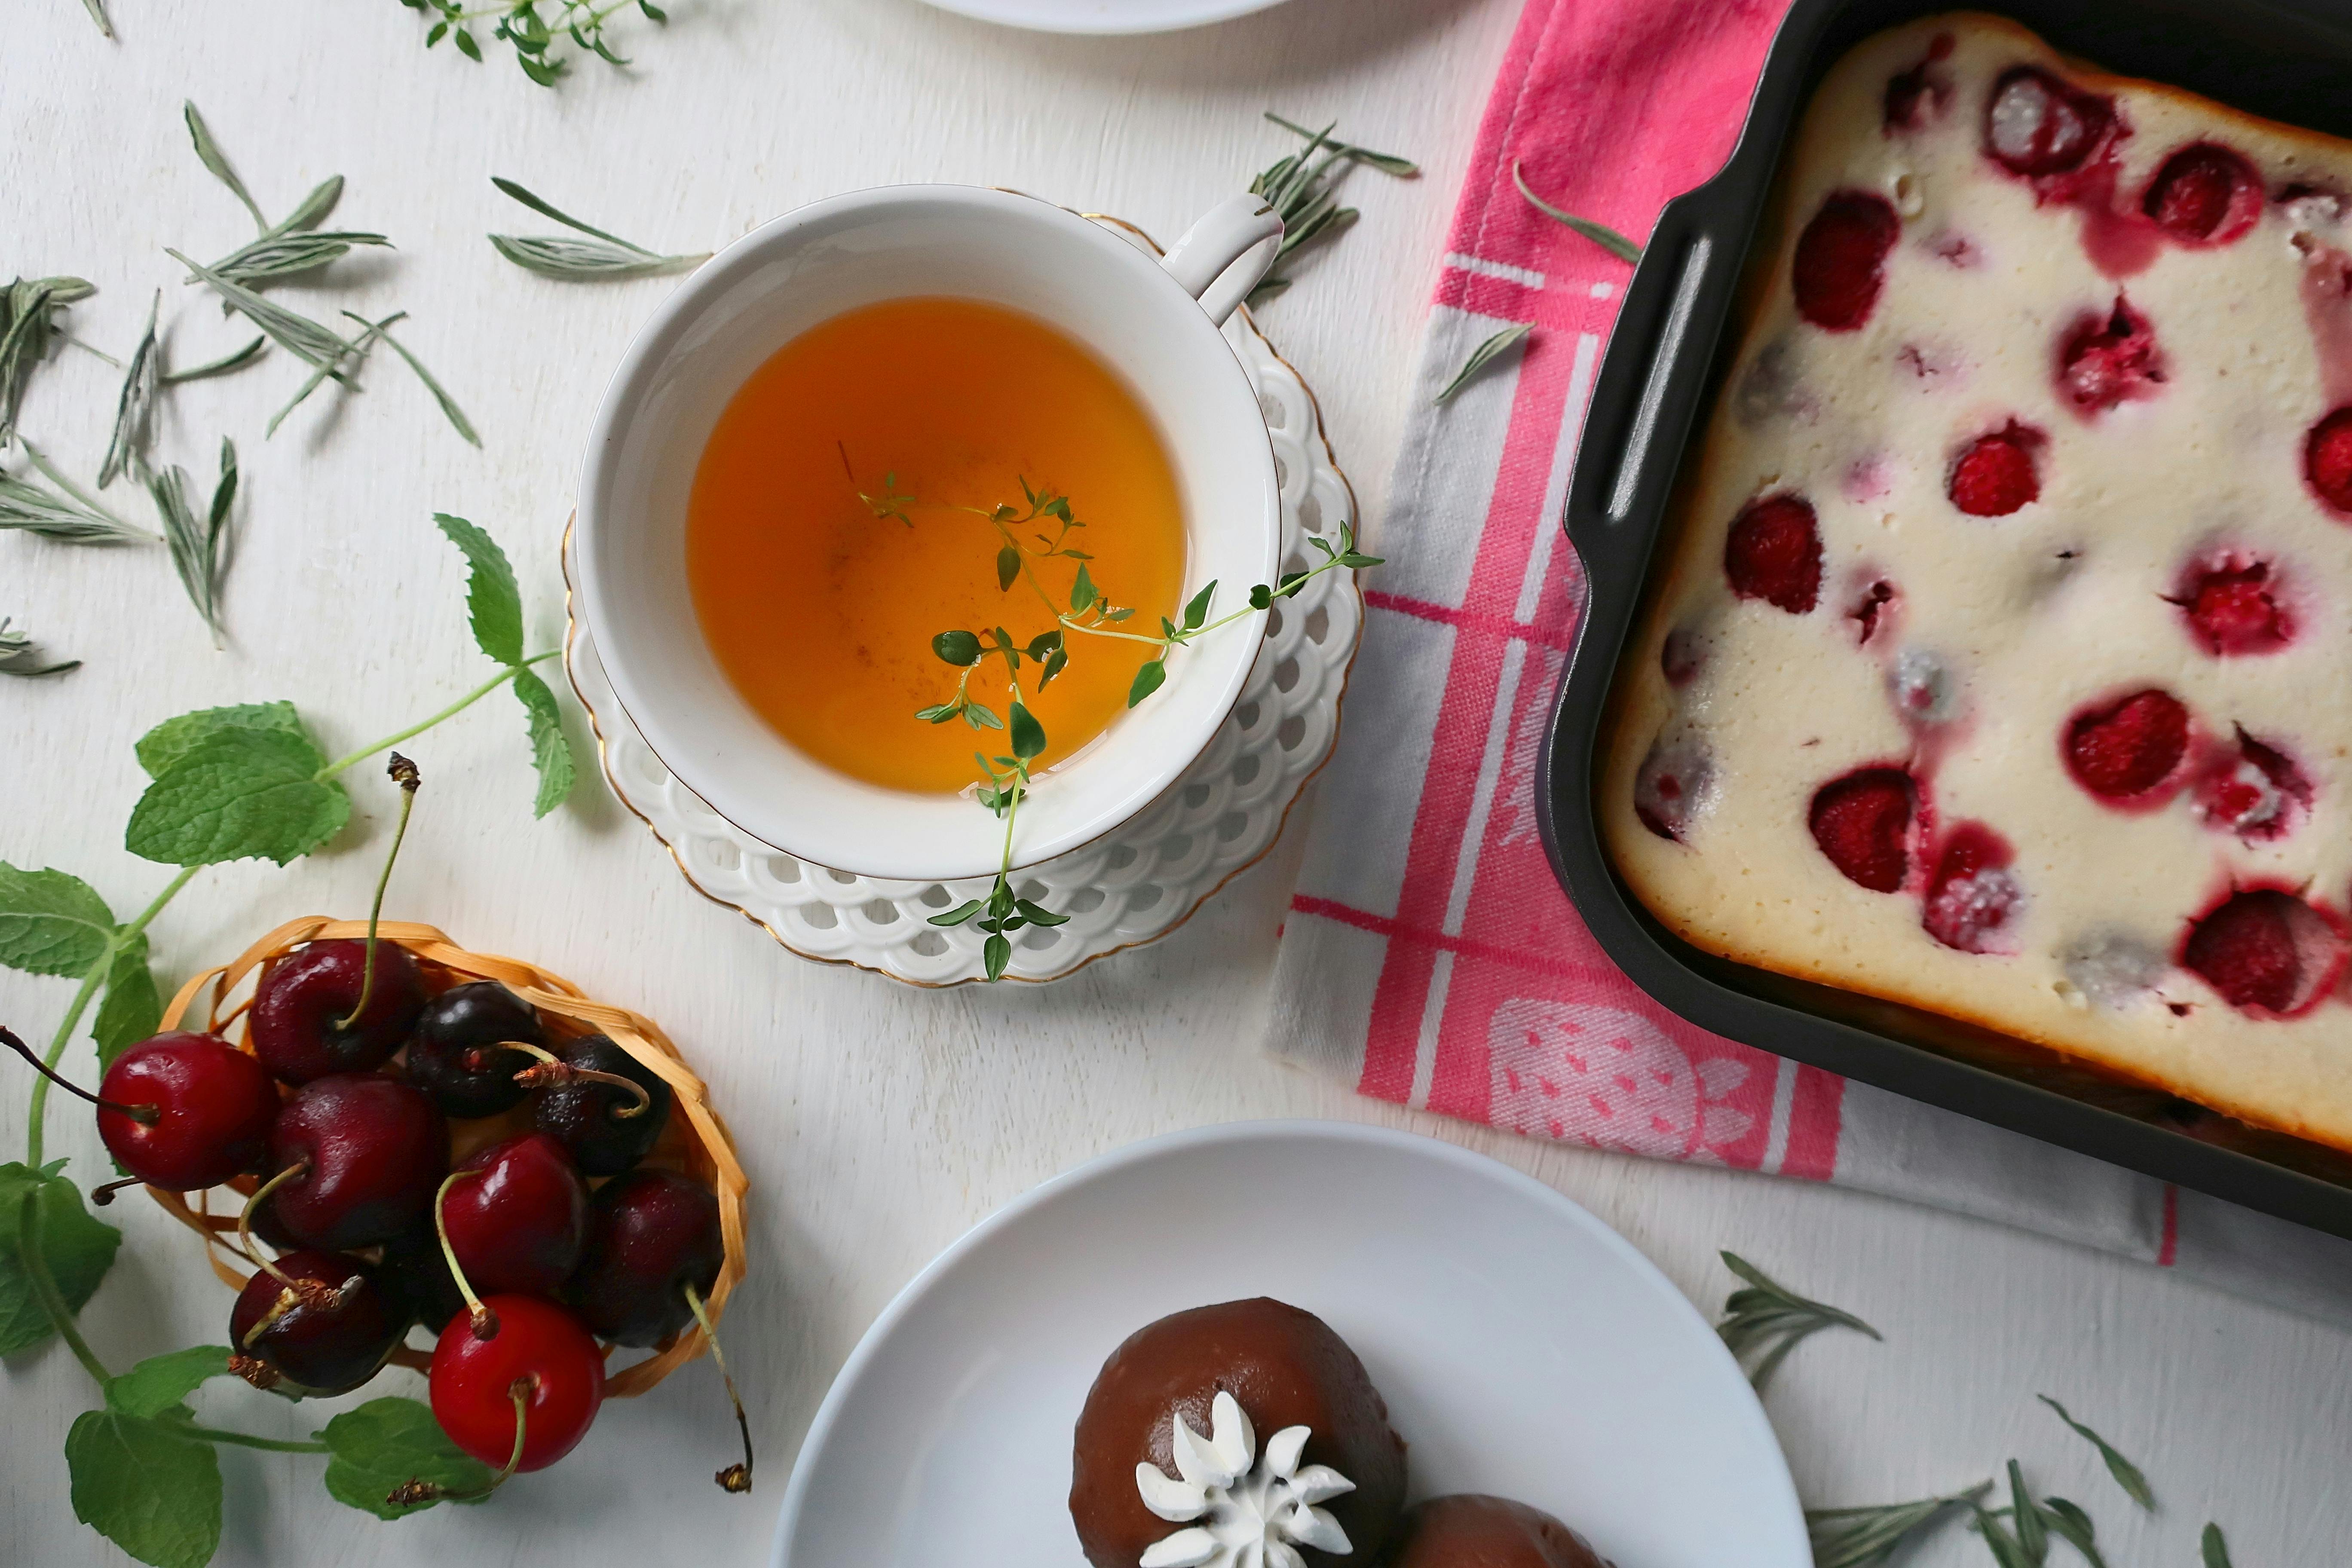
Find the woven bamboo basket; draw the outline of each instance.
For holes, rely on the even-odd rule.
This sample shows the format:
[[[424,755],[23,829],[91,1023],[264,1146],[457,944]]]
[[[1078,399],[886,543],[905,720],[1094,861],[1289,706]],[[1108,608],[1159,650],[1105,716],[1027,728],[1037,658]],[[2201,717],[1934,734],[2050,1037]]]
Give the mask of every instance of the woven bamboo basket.
[[[572,983],[525,961],[463,950],[431,925],[384,921],[377,926],[377,938],[403,945],[420,962],[430,992],[474,980],[499,981],[539,1012],[554,1037],[604,1034],[667,1082],[674,1093],[674,1113],[645,1166],[678,1171],[711,1187],[719,1204],[725,1257],[706,1304],[715,1324],[746,1270],[745,1201],[749,1184],[726,1125],[709,1104],[706,1088],[659,1026],[637,1013],[591,1000]],[[366,937],[367,923],[313,916],[289,921],[258,940],[234,962],[194,975],[163,1012],[163,1028],[181,1027],[202,994],[210,989],[204,1028],[222,1034],[235,1025],[238,1048],[252,1049],[243,1020],[252,1003],[252,986],[271,963],[310,941]],[[239,1211],[258,1183],[248,1175],[228,1184],[239,1197],[224,1212],[214,1212],[211,1190],[191,1195],[148,1187],[153,1200],[203,1238],[212,1270],[229,1288],[240,1290],[250,1277],[234,1243]],[[683,1363],[706,1352],[705,1335],[698,1324],[657,1348],[652,1355],[607,1375],[607,1395],[627,1397],[646,1392]],[[451,1122],[454,1161],[526,1125],[512,1115]],[[430,1353],[404,1344],[392,1361],[419,1370],[429,1366]]]

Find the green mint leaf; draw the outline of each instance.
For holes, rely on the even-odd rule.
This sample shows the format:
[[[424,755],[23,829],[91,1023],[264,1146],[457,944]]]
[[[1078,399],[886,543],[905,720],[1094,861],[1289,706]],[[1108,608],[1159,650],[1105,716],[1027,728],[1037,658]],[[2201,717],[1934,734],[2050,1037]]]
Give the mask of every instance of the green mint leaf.
[[[467,520],[446,513],[435,513],[435,520],[443,533],[464,553],[469,568],[467,601],[473,633],[478,647],[491,659],[502,665],[519,664],[523,657],[523,633],[520,593],[515,575],[504,552],[488,533]]]
[[[2232,1568],[2231,1560],[2222,1533],[2217,1523],[2208,1521],[2203,1529],[2200,1538],[2200,1556],[2202,1568]]]
[[[54,1332],[50,1320],[36,1297],[19,1249],[23,1208],[29,1194],[35,1207],[35,1235],[49,1273],[68,1306],[78,1312],[88,1300],[110,1267],[121,1239],[119,1231],[89,1215],[73,1182],[57,1173],[65,1162],[59,1161],[37,1171],[17,1163],[0,1164],[0,1357],[42,1343]]]
[[[2038,1395],[2066,1425],[2097,1449],[2115,1480],[2144,1510],[2154,1512],[2156,1506],[2152,1491],[2144,1475],[2135,1464],[2114,1447],[2100,1435],[2071,1415],[2064,1406],[2049,1395]]]
[[[119,949],[110,965],[104,995],[91,1028],[101,1069],[109,1067],[127,1048],[158,1032],[163,1005],[150,966],[148,942],[143,931]]]
[[[115,930],[113,916],[102,899],[81,879],[56,869],[23,870],[0,861],[0,964],[39,975],[84,975],[103,955]]]
[[[1009,736],[1014,755],[1025,761],[1034,758],[1045,750],[1048,742],[1042,726],[1023,703],[1015,700],[1011,705]]]
[[[1213,579],[1186,605],[1183,614],[1183,628],[1188,631],[1198,629],[1205,620],[1216,584]]]
[[[1021,565],[1021,552],[1009,542],[1001,548],[996,558],[996,568],[1001,592],[1008,590],[1020,574]]]
[[[244,704],[191,711],[163,721],[140,739],[135,745],[136,757],[150,778],[156,777],[194,747],[221,730],[238,728],[272,729],[309,737],[303,722],[291,701],[282,700],[266,703]]]
[[[1071,612],[1074,616],[1082,613],[1099,600],[1100,595],[1090,577],[1087,565],[1082,561],[1078,568],[1071,592]]]
[[[965,923],[981,911],[983,906],[980,900],[971,900],[948,910],[929,918],[928,923],[937,926],[952,927]]]
[[[1163,659],[1153,659],[1143,664],[1138,670],[1128,697],[1128,706],[1132,709],[1153,693],[1165,682],[1166,672]]]
[[[492,1472],[457,1449],[441,1430],[426,1405],[415,1399],[394,1396],[375,1399],[337,1415],[312,1436],[331,1449],[324,1478],[327,1489],[337,1500],[385,1520],[399,1519],[431,1507],[441,1499],[404,1507],[387,1502],[388,1494],[409,1479],[422,1479],[456,1491],[477,1490],[489,1483]],[[484,1497],[446,1500],[480,1503]]]
[[[534,671],[521,668],[514,677],[513,687],[528,715],[529,732],[539,784],[534,803],[534,817],[544,817],[566,798],[575,780],[575,764],[562,724],[561,710],[552,691]]]
[[[1008,938],[1001,934],[992,934],[986,939],[983,951],[985,976],[988,981],[993,983],[1001,978],[1008,966],[1012,953],[1012,945]]]
[[[933,652],[941,660],[956,667],[968,667],[976,663],[982,653],[979,638],[970,631],[951,630],[937,634],[932,640]]]
[[[181,866],[205,865],[250,858],[266,858],[283,865],[318,847],[344,826],[350,813],[350,797],[340,782],[318,777],[325,761],[306,737],[280,731],[233,728],[216,732],[181,756],[152,784],[135,806],[125,835],[125,848],[148,859]]]
[[[1252,609],[1264,610],[1269,607],[1272,602],[1272,590],[1266,584],[1254,584],[1249,593],[1249,603]]]
[[[222,1486],[216,1458],[210,1444],[185,1436],[166,1420],[102,1410],[87,1412],[76,1419],[64,1444],[71,1478],[71,1498],[76,1517],[152,1568],[204,1568],[217,1549],[221,1527]],[[173,1411],[184,1421],[193,1418],[183,1405]]]
[[[119,1415],[142,1418],[162,1417],[208,1379],[228,1375],[231,1352],[226,1346],[199,1346],[149,1358],[111,1380],[105,1388],[107,1406]]]

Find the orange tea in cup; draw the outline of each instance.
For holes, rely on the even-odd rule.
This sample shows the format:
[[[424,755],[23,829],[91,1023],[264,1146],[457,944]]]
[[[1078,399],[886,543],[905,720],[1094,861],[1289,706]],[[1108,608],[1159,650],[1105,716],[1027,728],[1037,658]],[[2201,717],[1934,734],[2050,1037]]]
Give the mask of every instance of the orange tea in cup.
[[[1021,647],[1056,627],[1082,567],[1100,595],[1135,612],[1119,628],[1148,636],[1177,613],[1186,559],[1184,520],[1172,466],[1148,415],[1119,378],[1073,339],[1029,315],[967,299],[923,296],[851,310],[792,340],[756,370],[728,403],[702,453],[690,493],[686,531],[688,579],[705,640],[734,687],[768,724],[809,756],[859,781],[913,792],[958,792],[982,777],[972,753],[1010,754],[1004,731],[918,720],[917,711],[951,701],[964,671],[933,652],[937,633],[1003,631]],[[1011,676],[1050,741],[1034,766],[1049,767],[1097,739],[1120,715],[1138,668],[1158,650],[1145,642],[1067,632],[1068,665],[1041,691],[1039,664],[1024,657],[1016,674],[992,655],[971,671],[967,696],[1004,719]],[[1066,499],[1074,528],[1037,502]]]

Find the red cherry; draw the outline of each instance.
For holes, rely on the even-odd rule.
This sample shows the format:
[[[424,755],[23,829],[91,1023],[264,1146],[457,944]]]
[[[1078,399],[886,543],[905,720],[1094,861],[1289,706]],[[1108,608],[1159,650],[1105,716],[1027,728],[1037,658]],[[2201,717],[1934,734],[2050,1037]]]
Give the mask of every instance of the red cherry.
[[[2331,986],[2344,962],[2345,942],[2340,923],[2292,894],[2272,888],[2239,890],[2189,925],[2181,952],[2181,965],[2203,977],[2226,1004],[2255,1016],[2285,1016],[2305,1010]]]
[[[516,1450],[516,1394],[522,1396],[523,1442],[517,1471],[537,1471],[564,1457],[584,1437],[604,1397],[604,1362],[596,1342],[572,1313],[532,1296],[507,1295],[488,1300],[499,1327],[492,1339],[478,1339],[464,1315],[452,1320],[438,1337],[429,1373],[429,1400],[436,1420],[455,1445],[479,1461],[504,1469]]]
[[[708,1298],[725,1258],[719,1209],[715,1194],[697,1182],[667,1172],[639,1170],[616,1178],[599,1189],[593,1202],[590,1237],[584,1258],[566,1293],[586,1325],[599,1338],[632,1347],[652,1347],[685,1329],[694,1319],[686,1290]]]
[[[412,1315],[375,1266],[355,1257],[313,1250],[296,1250],[253,1275],[236,1298],[230,1322],[233,1369],[257,1386],[269,1387],[281,1378],[314,1394],[342,1393],[371,1380],[405,1333]]]
[[[488,1146],[464,1162],[440,1201],[440,1222],[463,1273],[478,1292],[552,1294],[578,1268],[588,1230],[589,1196],[584,1181],[560,1142],[542,1132],[526,1132]]]
[[[2231,555],[2190,572],[2170,601],[2181,607],[2193,637],[2212,655],[2226,657],[2268,654],[2286,646],[2294,636],[2295,620],[2279,598],[2269,562]]]
[[[1683,833],[1706,804],[1712,778],[1712,759],[1702,744],[1686,736],[1670,741],[1663,735],[1653,742],[1635,775],[1633,803],[1637,818],[1654,836],[1681,843]]]
[[[171,1030],[131,1047],[116,1058],[101,1079],[100,1099],[111,1103],[96,1113],[101,1141],[127,1173],[155,1186],[178,1193],[210,1187],[257,1168],[268,1156],[270,1126],[279,1110],[278,1091],[261,1064],[215,1035]],[[115,1107],[153,1106],[156,1119],[149,1124]]]
[[[2070,723],[2064,741],[2064,758],[2075,779],[2089,792],[2108,800],[2126,800],[2147,795],[2172,778],[2187,752],[2190,723],[2186,707],[2168,693],[2153,689],[2135,693],[2108,707],[2078,714]]]
[[[1991,517],[2010,514],[2037,499],[2041,488],[2032,449],[2040,444],[2040,437],[2013,422],[2002,430],[1977,437],[1954,463],[1947,488],[1949,498],[1960,511],[1974,516]]]
[[[412,1086],[378,1073],[352,1073],[320,1079],[300,1088],[280,1111],[270,1132],[270,1163],[280,1172],[299,1167],[270,1197],[279,1225],[307,1247],[341,1251],[390,1241],[426,1216],[450,1154],[446,1122],[428,1097]]]
[[[2110,101],[2076,89],[2049,73],[2032,67],[2017,67],[2000,78],[1987,104],[1984,144],[1988,154],[2013,173],[2032,179],[2072,172],[2084,164],[2115,121]]]
[[[2237,750],[2220,758],[2198,784],[2197,807],[2207,824],[2251,842],[2281,837],[2294,827],[2301,808],[2310,805],[2314,788],[2290,758],[2277,749],[2250,736],[2241,728],[2237,732]]]
[[[2024,902],[2023,889],[2009,867],[2013,856],[2007,842],[1980,823],[1966,822],[1954,825],[1937,860],[1923,909],[1922,922],[1930,936],[1942,944],[1962,952],[1983,953],[2003,952],[2004,934]]]
[[[2263,181],[2246,159],[2230,149],[2209,142],[2184,147],[2168,157],[2148,186],[2142,202],[2144,212],[2179,243],[2194,246],[2217,246],[2230,243],[2248,232],[2258,219],[2263,203]]]
[[[1750,501],[1734,521],[1726,539],[1724,566],[1731,589],[1739,598],[1760,599],[1791,614],[1806,614],[1815,606],[1821,580],[1822,554],[1813,507],[1800,496],[1782,494]]]
[[[1798,311],[1805,320],[1832,332],[1857,330],[1869,317],[1883,287],[1885,260],[1899,237],[1901,224],[1890,202],[1874,194],[1850,190],[1832,193],[1799,237],[1792,262],[1792,286]]]
[[[1899,768],[1876,767],[1859,770],[1830,782],[1815,793],[1808,816],[1812,836],[1826,857],[1848,879],[1876,892],[1895,892],[1908,876],[1908,842],[1916,792],[1911,777]]]
[[[2336,409],[2313,426],[2306,440],[2305,472],[2308,482],[2324,501],[2336,512],[2352,516],[2352,405]]]
[[[280,1079],[298,1085],[335,1073],[364,1071],[380,1066],[398,1049],[426,1001],[418,963],[405,948],[388,941],[377,942],[373,986],[366,980],[368,942],[359,939],[312,942],[269,965],[259,982],[249,1017],[250,1035],[257,1056]],[[352,1019],[365,987],[368,991],[364,1013]]]
[[[2131,308],[2119,293],[2110,311],[2084,313],[2074,321],[2059,343],[2058,393],[2086,420],[2126,401],[2150,397],[2168,377],[2165,363],[2147,319]],[[2352,476],[2352,462],[2347,462],[2347,474]]]

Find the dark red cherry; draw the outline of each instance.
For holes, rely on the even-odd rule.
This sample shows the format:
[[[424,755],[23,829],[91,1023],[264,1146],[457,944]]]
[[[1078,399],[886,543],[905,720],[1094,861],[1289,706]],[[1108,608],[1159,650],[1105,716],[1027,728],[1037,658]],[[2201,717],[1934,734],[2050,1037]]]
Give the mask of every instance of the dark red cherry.
[[[2179,700],[2159,689],[2150,689],[2128,696],[2103,709],[2084,710],[2070,721],[2063,743],[2065,761],[2077,781],[2090,793],[2108,800],[2126,800],[2147,795],[2173,778],[2189,749],[2191,726],[2188,710]]]
[[[410,1325],[410,1313],[376,1267],[357,1257],[318,1250],[295,1250],[276,1260],[275,1271],[257,1271],[236,1298],[230,1322],[232,1368],[260,1387],[282,1379],[311,1393],[336,1394],[356,1387],[373,1377]]]
[[[2168,368],[2148,319],[2137,311],[2119,294],[2109,310],[2084,312],[2073,321],[2059,343],[2057,385],[2060,395],[2086,420],[2126,402],[2154,396],[2167,381]]]
[[[1824,854],[1848,879],[1874,891],[1895,893],[1907,879],[1917,789],[1907,772],[1892,767],[1871,767],[1852,772],[1823,785],[1814,795],[1808,814],[1811,831]]]
[[[2305,1010],[2333,987],[2344,966],[2347,941],[2341,921],[2287,892],[2273,888],[2239,890],[2189,924],[2179,955],[2182,965],[2204,978],[2228,1005],[2259,1017],[2290,1016]]]
[[[2145,214],[2179,243],[2192,246],[2225,245],[2249,232],[2259,217],[2263,201],[2263,179],[2242,155],[2215,143],[2200,142],[2180,149],[2168,157],[2145,192],[2142,204]]]
[[[565,1041],[557,1051],[564,1065],[619,1076],[641,1086],[647,1099],[641,1110],[635,1095],[614,1084],[592,1081],[560,1082],[532,1092],[533,1125],[562,1144],[584,1176],[614,1176],[635,1166],[652,1149],[666,1124],[672,1101],[671,1089],[660,1077],[608,1037],[599,1035]]]
[[[572,1313],[533,1296],[493,1296],[487,1302],[500,1326],[493,1338],[478,1339],[464,1316],[448,1322],[439,1336],[429,1372],[429,1398],[436,1423],[456,1446],[486,1465],[504,1468],[515,1453],[518,1396],[522,1401],[522,1451],[514,1469],[531,1472],[554,1463],[579,1444],[595,1417],[604,1394],[604,1362],[596,1342]]]
[[[379,1073],[352,1073],[320,1079],[298,1090],[280,1111],[270,1135],[270,1163],[277,1172],[299,1167],[269,1198],[285,1230],[308,1247],[342,1250],[386,1242],[428,1218],[434,1194],[449,1163],[448,1131],[441,1113],[420,1089]]]
[[[545,1047],[544,1032],[534,1008],[496,981],[479,981],[454,986],[427,1001],[415,1021],[404,1058],[404,1076],[433,1097],[446,1115],[457,1118],[478,1118],[499,1114],[520,1103],[527,1091],[514,1078],[537,1059],[523,1051],[499,1048],[504,1041]]]
[[[396,1051],[425,1003],[425,990],[416,961],[403,946],[386,940],[376,942],[376,971],[362,1016],[352,1018],[365,984],[368,943],[362,939],[313,942],[269,965],[258,984],[249,1017],[250,1036],[257,1056],[278,1079],[299,1085],[332,1074],[369,1070],[382,1064]]]
[[[1800,235],[1792,258],[1792,288],[1797,309],[1805,321],[1832,332],[1856,330],[1867,320],[1883,288],[1885,261],[1899,237],[1901,224],[1891,204],[1875,194],[1849,190],[1832,193]]]
[[[2305,440],[2305,474],[2313,489],[2332,510],[2340,514],[2352,514],[2352,406],[2338,407],[2313,426]]]
[[[1726,537],[1724,563],[1727,578],[1737,597],[1760,599],[1791,614],[1806,614],[1815,606],[1822,576],[1822,552],[1814,508],[1801,496],[1778,494],[1749,502],[1735,520]]]
[[[553,1294],[579,1266],[588,1227],[589,1195],[583,1180],[562,1144],[544,1132],[521,1133],[485,1148],[460,1164],[440,1199],[439,1222],[464,1273],[478,1293]]]
[[[651,1347],[682,1331],[695,1320],[686,1289],[707,1299],[725,1258],[719,1206],[711,1191],[689,1178],[668,1172],[639,1170],[607,1182],[593,1198],[587,1249],[567,1294],[583,1321],[598,1338],[631,1347]]]
[[[416,1320],[436,1334],[456,1317],[467,1311],[467,1302],[448,1268],[437,1232],[427,1223],[383,1244],[383,1268],[389,1282]]]
[[[279,1110],[279,1093],[264,1067],[215,1035],[173,1030],[132,1046],[115,1059],[101,1080],[97,1124],[103,1143],[126,1173],[154,1186],[182,1193],[209,1187],[258,1168],[268,1156],[269,1129]],[[147,1124],[117,1107],[153,1106],[156,1120]]]
[[[2115,121],[2110,100],[2080,91],[2049,73],[2032,67],[2018,67],[2004,74],[1996,83],[1986,112],[1985,146],[1989,155],[2014,173],[2032,179],[2077,170],[2088,160]]]

